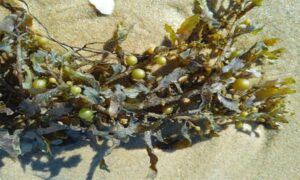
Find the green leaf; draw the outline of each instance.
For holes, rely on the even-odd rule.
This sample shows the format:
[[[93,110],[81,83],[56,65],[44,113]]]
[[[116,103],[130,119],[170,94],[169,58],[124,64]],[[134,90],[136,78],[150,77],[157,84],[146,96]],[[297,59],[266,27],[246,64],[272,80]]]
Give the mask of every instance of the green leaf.
[[[69,67],[66,66],[64,69],[65,74],[69,76],[72,80],[77,80],[85,82],[91,85],[94,89],[99,90],[99,86],[100,86],[99,82],[90,74],[86,73],[84,73],[77,71],[74,70]]]
[[[129,137],[133,137],[135,134],[137,130],[138,124],[136,123],[132,120],[130,120],[129,125],[126,127],[125,127],[122,125],[118,123],[117,122],[113,128],[114,137],[117,139],[124,141],[122,142],[127,142],[129,139]]]
[[[273,96],[275,96],[279,94],[279,88],[272,87],[268,87],[257,91],[255,95],[256,97],[256,99],[261,100],[269,98]]]
[[[284,52],[286,50],[283,48],[278,49],[273,51],[264,50],[259,53],[259,55],[260,55],[266,58],[271,60],[275,60],[279,58]]]
[[[262,6],[263,2],[263,0],[251,0],[254,5],[257,6]]]
[[[173,45],[175,45],[177,38],[176,34],[174,30],[170,25],[166,24],[165,23],[165,28],[166,32],[170,33],[169,34],[169,37],[172,44]]]
[[[10,44],[9,43],[5,41],[1,41],[0,44],[0,52],[3,51],[7,53],[11,53],[12,52],[12,48]]]
[[[33,74],[29,67],[25,64],[24,66],[23,64],[23,68],[26,74],[25,77],[24,82],[22,82],[22,85],[23,89],[27,89],[27,90],[32,88]]]
[[[263,41],[266,46],[273,46],[278,43],[279,39],[277,38],[269,38],[271,39],[266,39]]]
[[[292,94],[296,93],[296,90],[289,88],[270,87],[266,87],[268,88],[264,88],[258,91],[257,91],[255,95],[258,100],[261,100],[281,95],[285,95]]]
[[[125,71],[126,70],[126,66],[125,68],[122,64],[112,64],[111,66],[113,70],[114,74],[119,74]]]
[[[180,58],[184,60],[188,59],[191,53],[191,49],[190,48],[184,51],[179,54]]]
[[[263,27],[261,27],[254,29],[251,33],[252,35],[256,35],[261,32],[263,31]]]
[[[51,66],[56,67],[62,66],[61,65],[65,59],[63,57],[52,51],[51,51],[48,55],[47,59],[51,62]]]
[[[184,40],[188,38],[192,33],[195,27],[196,27],[200,20],[200,15],[194,15],[192,16],[191,16],[184,20],[184,21],[181,25],[179,29],[177,30],[177,34],[181,35],[180,36],[181,38],[182,36]]]
[[[40,105],[45,105],[49,102],[51,98],[55,97],[60,94],[60,93],[68,88],[67,86],[59,86],[53,89],[51,89],[43,93],[37,95],[33,97],[33,103]]]
[[[96,89],[90,87],[84,86],[84,90],[83,93],[89,100],[89,101],[94,103],[95,104],[101,104],[99,103],[103,102],[103,98],[102,100],[99,94],[99,90],[98,92]]]
[[[231,72],[235,72],[243,68],[246,65],[242,62],[244,61],[238,58],[233,59],[228,65],[227,65],[222,68],[222,72],[224,73]]]
[[[289,78],[286,78],[279,83],[283,85],[289,85],[297,83],[295,82],[297,81],[293,78],[291,77],[287,77]]]
[[[140,83],[133,85],[133,87],[127,88],[123,88],[123,91],[127,97],[132,98],[136,98],[139,94],[143,93],[145,94],[149,93],[150,90],[142,84]]]
[[[45,74],[47,72],[46,70],[42,68],[40,64],[43,63],[44,63],[44,61],[46,57],[48,54],[46,52],[42,51],[38,51],[34,53],[30,56],[31,63],[32,61],[34,71],[37,73],[41,74]]]
[[[115,86],[115,93],[114,91],[113,95],[110,100],[110,105],[108,111],[110,116],[112,117],[116,117],[121,108],[124,101],[125,101],[126,97],[125,93],[121,90],[124,88],[120,85],[118,84],[116,85]]]
[[[11,14],[13,15],[9,15],[4,18],[0,24],[0,32],[5,32],[10,34],[13,33],[15,27],[14,27],[18,17],[17,16],[16,14]]]
[[[287,88],[283,88],[279,90],[279,94],[281,95],[285,95],[292,94],[296,93],[296,90],[295,89]]]

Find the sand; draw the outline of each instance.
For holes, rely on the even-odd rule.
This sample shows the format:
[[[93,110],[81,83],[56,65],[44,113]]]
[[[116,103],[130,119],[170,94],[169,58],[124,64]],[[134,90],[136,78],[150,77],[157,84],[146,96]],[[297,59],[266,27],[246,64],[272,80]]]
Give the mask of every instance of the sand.
[[[300,94],[298,93],[289,97],[290,102],[288,108],[296,112],[295,116],[289,117],[290,123],[282,125],[281,130],[277,131],[268,131],[260,126],[259,131],[260,137],[249,136],[238,132],[234,129],[230,128],[222,132],[220,137],[193,145],[192,147],[174,152],[164,152],[160,150],[155,150],[159,158],[158,167],[159,171],[157,179],[169,180],[178,179],[268,179],[272,180],[291,179],[300,179],[300,103]],[[124,45],[125,49],[132,52],[141,52],[152,44],[158,44],[163,40],[165,33],[162,25],[168,23],[176,27],[187,16],[191,14],[193,0],[160,0],[116,0],[116,9],[113,16],[103,17],[98,17],[86,0],[62,0],[54,2],[53,0],[29,0],[32,12],[41,19],[54,37],[69,44],[80,45],[94,41],[105,41],[112,35],[117,23],[121,21],[128,25],[135,24],[133,29]],[[271,79],[280,76],[292,76],[298,81],[297,91],[300,92],[299,82],[300,78],[300,63],[299,59],[300,53],[299,35],[300,31],[300,0],[265,0],[264,6],[252,12],[249,16],[265,24],[265,32],[257,37],[250,36],[241,41],[243,46],[263,37],[279,37],[283,40],[279,45],[287,49],[282,61],[273,66],[265,67],[266,79]],[[53,179],[86,179],[96,152],[86,145],[79,145],[74,147],[66,147],[63,153],[61,148],[55,151],[57,155],[56,159],[48,162],[46,157],[41,157],[42,163],[35,156],[31,161],[28,157],[23,159],[24,170],[19,162],[15,162],[8,158],[0,156],[0,179],[20,179],[27,180],[44,179],[53,174]],[[107,159],[107,163],[110,167],[111,174],[97,169],[93,175],[93,179],[145,179],[149,165],[146,151],[142,149],[130,149],[118,148]],[[6,12],[0,8],[1,17]]]

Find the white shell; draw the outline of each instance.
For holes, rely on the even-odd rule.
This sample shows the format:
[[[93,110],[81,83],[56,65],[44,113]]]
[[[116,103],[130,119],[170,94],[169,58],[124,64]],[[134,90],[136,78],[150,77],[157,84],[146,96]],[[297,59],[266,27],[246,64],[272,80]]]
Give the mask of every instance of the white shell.
[[[115,4],[114,0],[89,0],[90,3],[95,6],[97,10],[99,10],[102,14],[106,15],[110,15],[112,14],[114,10]]]

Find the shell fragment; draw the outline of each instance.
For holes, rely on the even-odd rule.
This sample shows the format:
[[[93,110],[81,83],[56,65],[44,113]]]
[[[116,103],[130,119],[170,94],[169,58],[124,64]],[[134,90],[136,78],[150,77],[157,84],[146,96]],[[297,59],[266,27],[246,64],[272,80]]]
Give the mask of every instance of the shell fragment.
[[[110,15],[112,14],[114,10],[115,4],[114,0],[89,0],[90,3],[95,6],[95,8],[103,14],[106,15]]]

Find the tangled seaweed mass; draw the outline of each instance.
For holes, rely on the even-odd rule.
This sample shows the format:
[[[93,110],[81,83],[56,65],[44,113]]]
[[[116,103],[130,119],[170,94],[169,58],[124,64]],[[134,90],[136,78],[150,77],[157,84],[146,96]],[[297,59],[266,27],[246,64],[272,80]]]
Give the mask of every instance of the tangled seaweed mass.
[[[108,169],[104,159],[115,148],[135,138],[144,138],[145,146],[150,158],[151,168],[155,173],[158,159],[154,153],[153,147],[178,149],[191,146],[194,141],[204,140],[218,135],[220,131],[232,124],[242,132],[246,124],[251,126],[253,131],[259,124],[271,129],[278,129],[279,124],[287,122],[286,117],[288,113],[285,108],[285,96],[296,92],[290,86],[296,82],[292,77],[268,81],[262,81],[261,65],[275,62],[285,50],[272,48],[279,40],[275,38],[265,39],[243,49],[234,46],[236,41],[240,36],[247,34],[255,35],[264,29],[261,25],[243,17],[248,12],[262,4],[262,0],[231,0],[228,8],[222,8],[218,11],[211,10],[204,1],[194,1],[194,15],[187,17],[176,31],[169,25],[165,25],[165,29],[169,35],[169,43],[146,50],[144,54],[132,54],[123,50],[122,43],[130,31],[120,23],[112,38],[106,42],[101,50],[92,47],[97,42],[78,47],[65,44],[51,37],[49,33],[45,36],[35,32],[31,25],[36,21],[48,32],[46,28],[26,7],[15,6],[13,1],[2,1],[1,5],[12,12],[0,23],[0,147],[15,158],[32,151],[39,150],[51,154],[51,146],[63,145],[72,139],[72,132],[79,132],[82,136],[88,134],[91,139],[90,143],[96,143],[101,140],[108,149],[99,163],[101,168]],[[50,43],[57,43],[64,51],[54,51]]]

